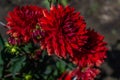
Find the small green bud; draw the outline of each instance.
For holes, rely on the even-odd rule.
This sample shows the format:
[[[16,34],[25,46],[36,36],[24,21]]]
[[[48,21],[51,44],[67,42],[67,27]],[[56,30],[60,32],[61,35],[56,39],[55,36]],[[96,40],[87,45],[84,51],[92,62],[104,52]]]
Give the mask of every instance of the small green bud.
[[[12,47],[11,50],[12,53],[15,53],[17,51],[15,47]]]
[[[32,75],[28,74],[26,75],[25,76],[25,80],[31,80],[32,79]]]
[[[38,25],[36,25],[36,29],[39,29],[41,27]]]

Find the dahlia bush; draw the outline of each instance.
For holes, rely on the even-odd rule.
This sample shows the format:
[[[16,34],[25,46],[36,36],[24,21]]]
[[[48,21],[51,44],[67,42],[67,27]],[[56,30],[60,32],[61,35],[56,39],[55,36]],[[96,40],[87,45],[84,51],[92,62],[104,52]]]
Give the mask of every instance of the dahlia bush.
[[[63,6],[59,4],[54,5],[50,3],[50,10],[33,5],[28,5],[20,7],[16,7],[13,9],[14,10],[9,12],[7,18],[6,16],[7,25],[6,23],[7,32],[5,32],[9,35],[8,42],[6,42],[0,37],[1,44],[0,65],[0,79],[9,80],[9,79],[14,80],[94,80],[96,77],[100,72],[99,68],[102,63],[103,63],[105,58],[106,58],[106,53],[107,49],[106,46],[106,42],[104,42],[104,36],[93,30],[95,29],[87,29],[86,27],[86,23],[83,16],[81,16],[80,12],[76,11],[75,11],[74,7],[68,6]]]

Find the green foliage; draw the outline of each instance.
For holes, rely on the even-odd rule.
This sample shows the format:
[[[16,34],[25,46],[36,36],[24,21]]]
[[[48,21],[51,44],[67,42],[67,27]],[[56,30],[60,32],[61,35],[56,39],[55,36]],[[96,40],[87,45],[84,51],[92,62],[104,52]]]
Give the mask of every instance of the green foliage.
[[[1,45],[0,49],[2,49],[3,48],[5,44],[3,39],[0,33],[0,47]]]
[[[61,4],[63,4],[65,6],[68,4],[68,0],[59,0]]]
[[[8,43],[4,41],[2,37],[0,37],[0,51],[1,49],[0,58],[0,80],[40,80],[38,79],[45,80],[56,80],[61,76],[63,72],[68,71],[74,69],[75,66],[70,62],[66,60],[62,59],[60,59],[54,55],[50,56],[48,55],[46,51],[42,51],[41,53],[42,54],[37,56],[38,58],[35,57],[36,53],[36,49],[37,50],[41,47],[31,42],[25,45],[21,46],[11,45]]]
[[[0,77],[2,77],[3,67],[4,63],[3,65],[3,61],[0,53]]]
[[[14,78],[17,72],[18,73],[22,68],[23,67],[25,66],[25,61],[26,57],[24,56],[17,56],[13,58],[12,58],[10,62],[10,70],[9,68],[10,74],[11,72]]]
[[[2,77],[3,67],[4,64],[1,53],[0,54],[0,77]],[[1,35],[0,36],[0,53],[3,48],[4,46],[4,41]]]
[[[45,0],[42,2],[42,6],[43,5],[47,8],[49,9],[49,2],[46,0]]]
[[[52,4],[62,4],[64,6],[66,6],[67,5],[69,1],[72,1],[70,0],[58,0],[58,3],[56,2],[57,0],[51,0],[52,2]],[[47,1],[49,0],[44,0],[42,3],[45,7],[49,9],[51,7],[49,5],[51,4]]]

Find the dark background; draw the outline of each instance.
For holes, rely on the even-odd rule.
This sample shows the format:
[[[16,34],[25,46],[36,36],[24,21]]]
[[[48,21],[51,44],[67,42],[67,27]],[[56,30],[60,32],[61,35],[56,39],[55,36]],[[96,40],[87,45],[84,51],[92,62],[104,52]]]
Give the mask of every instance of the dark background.
[[[68,4],[71,6],[75,7],[76,11],[80,11],[81,13],[85,18],[87,25],[88,28],[93,28],[98,32],[105,36],[105,41],[108,42],[108,48],[109,50],[107,54],[108,57],[101,67],[101,73],[97,78],[97,80],[120,80],[120,44],[119,46],[120,42],[120,0],[68,0]],[[0,0],[0,21],[4,23],[6,23],[5,18],[6,17],[8,12],[12,10],[16,6],[20,6],[28,4],[36,5],[49,8],[48,7],[49,5],[48,6],[47,0]],[[0,35],[1,33],[3,37],[5,37],[7,36],[5,31],[6,29],[2,26],[0,24]],[[66,4],[65,2],[64,5]]]

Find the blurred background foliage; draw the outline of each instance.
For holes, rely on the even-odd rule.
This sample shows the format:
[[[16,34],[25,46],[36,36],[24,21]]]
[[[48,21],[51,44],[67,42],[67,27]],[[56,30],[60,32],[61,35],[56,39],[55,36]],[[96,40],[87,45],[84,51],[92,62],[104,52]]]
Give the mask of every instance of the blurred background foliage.
[[[76,11],[80,11],[81,13],[85,18],[87,25],[88,28],[91,27],[102,34],[105,35],[105,41],[108,42],[108,47],[109,51],[107,53],[108,58],[105,61],[101,67],[101,71],[100,75],[97,76],[96,80],[120,80],[120,21],[120,0],[57,0],[60,1],[58,2],[64,5],[69,5],[75,7]],[[56,57],[52,56],[51,57],[47,56],[46,52],[42,52],[42,54],[40,60],[35,60],[30,57],[28,57],[26,56],[30,54],[24,55],[18,55],[18,53],[23,53],[25,52],[20,52],[22,48],[23,49],[26,51],[27,51],[32,48],[29,44],[25,47],[10,46],[8,43],[4,43],[6,37],[7,38],[8,37],[5,32],[7,30],[1,24],[0,27],[0,35],[1,33],[0,40],[0,48],[1,52],[0,57],[0,77],[2,77],[0,80],[13,80],[13,76],[14,78],[14,80],[40,80],[38,79],[45,80],[57,80],[52,78],[54,77],[56,78],[65,71],[67,71],[73,69],[75,66],[69,62],[65,60],[61,60]],[[31,5],[29,4],[41,6],[49,9],[49,4],[47,0],[0,0],[0,21],[6,23],[5,18],[7,16],[7,12],[13,10],[14,7],[16,6]],[[30,52],[26,52],[28,53],[32,53],[32,51]],[[67,65],[70,64],[70,66]],[[56,0],[52,0],[54,1]],[[4,42],[3,40],[4,38]]]

